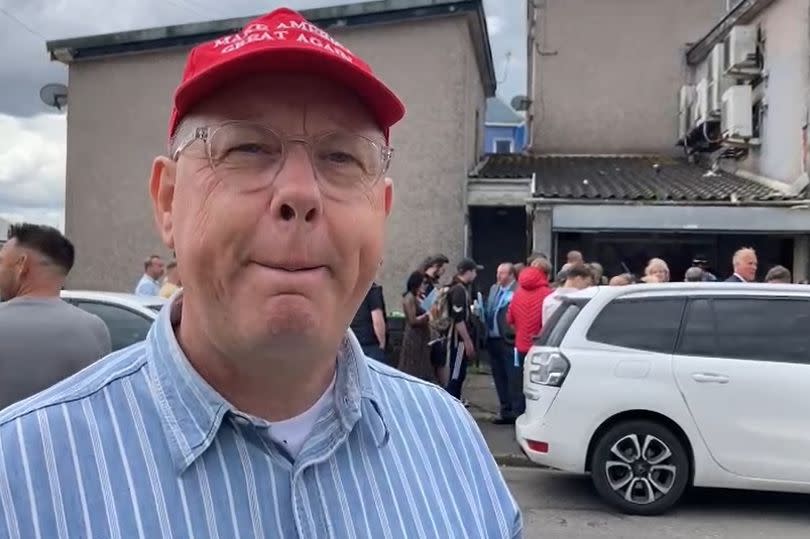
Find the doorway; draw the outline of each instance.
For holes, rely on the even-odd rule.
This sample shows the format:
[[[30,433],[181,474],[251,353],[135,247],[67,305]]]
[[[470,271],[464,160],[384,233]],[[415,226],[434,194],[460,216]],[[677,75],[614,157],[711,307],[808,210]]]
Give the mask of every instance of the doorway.
[[[756,250],[759,262],[758,279],[762,279],[769,268],[780,264],[788,268],[793,268],[793,236],[764,234],[682,233],[642,231],[634,233],[561,232],[557,234],[557,260],[564,261],[567,252],[574,249],[582,251],[586,261],[597,261],[604,266],[606,275],[610,276],[628,272],[642,277],[647,263],[653,256],[667,261],[673,281],[681,281],[693,258],[699,255],[707,260],[709,268],[719,279],[725,279],[732,274],[732,258],[735,251],[742,247],[751,247]]]
[[[469,210],[470,227],[472,239],[471,244],[471,254],[477,263],[485,267],[477,279],[477,289],[485,294],[494,283],[497,267],[502,262],[519,262],[524,261],[527,255],[527,220],[525,207],[489,206],[471,206]]]

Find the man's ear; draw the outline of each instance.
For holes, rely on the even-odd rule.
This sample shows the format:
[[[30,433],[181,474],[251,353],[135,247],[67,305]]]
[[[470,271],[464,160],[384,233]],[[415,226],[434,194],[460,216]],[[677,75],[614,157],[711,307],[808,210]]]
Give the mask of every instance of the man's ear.
[[[384,179],[384,207],[386,218],[390,215],[392,209],[393,203],[393,181],[389,176]]]
[[[32,259],[29,253],[28,253],[23,250],[20,254],[17,260],[18,275],[20,278],[25,277],[29,273],[31,269]]]
[[[164,155],[154,158],[151,174],[149,189],[153,207],[154,218],[164,244],[174,250],[173,221],[172,208],[176,182],[177,163]]]

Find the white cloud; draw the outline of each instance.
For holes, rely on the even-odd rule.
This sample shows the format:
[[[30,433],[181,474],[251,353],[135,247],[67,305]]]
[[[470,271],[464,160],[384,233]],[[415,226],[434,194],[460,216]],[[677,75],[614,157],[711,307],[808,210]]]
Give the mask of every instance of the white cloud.
[[[11,221],[27,221],[48,224],[62,228],[65,185],[66,131],[65,116],[45,114],[24,118],[14,117],[0,114],[0,130],[4,135],[4,143],[0,148],[0,215]]]

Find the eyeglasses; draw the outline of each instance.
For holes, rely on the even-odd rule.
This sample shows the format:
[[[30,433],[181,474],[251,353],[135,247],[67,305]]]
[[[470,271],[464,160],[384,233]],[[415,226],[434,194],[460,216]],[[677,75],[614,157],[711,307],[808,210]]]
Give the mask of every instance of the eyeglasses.
[[[387,172],[393,153],[393,149],[360,135],[339,131],[332,131],[309,138],[287,137],[266,126],[248,122],[234,121],[219,125],[196,128],[192,137],[180,144],[172,156],[174,160],[196,140],[202,140],[212,169],[219,179],[235,183],[244,190],[261,189],[271,184],[283,168],[289,153],[290,143],[300,143],[306,147],[315,173],[323,188],[344,192],[367,188],[375,184]]]

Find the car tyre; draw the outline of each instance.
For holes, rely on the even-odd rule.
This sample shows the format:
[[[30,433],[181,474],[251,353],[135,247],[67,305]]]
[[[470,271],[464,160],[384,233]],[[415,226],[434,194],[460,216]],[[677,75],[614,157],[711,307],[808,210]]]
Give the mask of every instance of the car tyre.
[[[689,457],[684,445],[668,427],[651,420],[632,420],[619,423],[611,428],[598,439],[591,458],[591,475],[596,490],[606,502],[628,514],[653,515],[664,513],[678,502],[688,485],[691,474]]]

